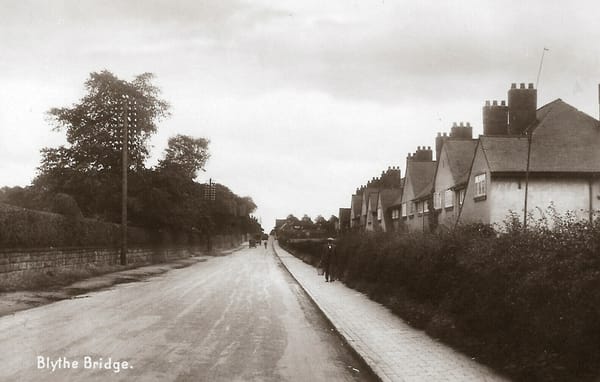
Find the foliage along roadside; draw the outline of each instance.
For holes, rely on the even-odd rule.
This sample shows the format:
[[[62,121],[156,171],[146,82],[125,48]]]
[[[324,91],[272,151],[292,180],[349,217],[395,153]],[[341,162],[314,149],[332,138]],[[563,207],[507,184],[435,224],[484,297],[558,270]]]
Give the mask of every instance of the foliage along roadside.
[[[197,173],[203,169],[210,155],[208,150],[209,140],[179,134],[170,138],[164,156],[154,168],[146,167],[149,139],[157,131],[159,122],[170,115],[168,102],[161,97],[160,89],[153,84],[153,75],[149,73],[138,75],[131,81],[121,80],[109,71],[92,72],[85,84],[85,95],[73,106],[50,109],[48,116],[55,129],[66,132],[67,144],[58,147],[42,149],[38,173],[31,186],[0,189],[0,201],[24,208],[58,213],[78,219],[85,217],[113,223],[121,222],[121,202],[122,145],[124,121],[128,119],[128,201],[129,220],[132,225],[148,229],[199,233],[203,235],[260,232],[260,224],[250,215],[257,207],[250,197],[240,197],[223,185],[216,184],[217,197],[215,201],[206,200],[206,186],[195,181]]]
[[[485,225],[463,226],[451,233],[348,233],[338,238],[339,271],[344,282],[349,286],[365,292],[373,299],[382,303],[408,322],[517,380],[528,381],[576,381],[595,380],[600,372],[600,221],[580,222],[570,216],[554,217],[552,222],[539,221],[527,230],[523,230],[517,219],[509,219],[500,233]],[[287,247],[298,250],[294,243],[287,243]],[[319,250],[304,246],[303,251]]]

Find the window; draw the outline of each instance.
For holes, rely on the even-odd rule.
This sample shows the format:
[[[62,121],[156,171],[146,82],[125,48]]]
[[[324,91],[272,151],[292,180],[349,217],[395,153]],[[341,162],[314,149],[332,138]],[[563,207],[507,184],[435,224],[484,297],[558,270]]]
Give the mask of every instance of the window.
[[[429,204],[427,200],[424,200],[422,203],[423,213],[428,213],[429,211]]]
[[[476,198],[486,196],[486,174],[484,173],[485,174],[480,174],[475,176],[474,181],[475,189],[475,193],[474,197]]]
[[[380,206],[377,210],[377,220],[380,221],[381,221],[383,216],[382,209]]]
[[[441,192],[435,192],[433,196],[434,209],[441,209],[442,207],[442,196]]]
[[[466,191],[467,190],[463,188],[458,191],[457,192],[457,199],[460,206],[462,206],[463,203],[465,198]]]
[[[453,207],[454,197],[453,192],[451,189],[447,189],[445,192],[444,199],[444,207],[447,208],[451,208]]]
[[[402,212],[402,217],[406,217],[407,215],[407,203],[402,203],[402,208],[401,206]]]
[[[398,219],[400,214],[399,213],[399,209],[393,209],[392,212],[392,219]]]
[[[409,211],[409,215],[413,215],[415,211],[415,203],[413,202],[409,202],[409,206],[410,210]]]

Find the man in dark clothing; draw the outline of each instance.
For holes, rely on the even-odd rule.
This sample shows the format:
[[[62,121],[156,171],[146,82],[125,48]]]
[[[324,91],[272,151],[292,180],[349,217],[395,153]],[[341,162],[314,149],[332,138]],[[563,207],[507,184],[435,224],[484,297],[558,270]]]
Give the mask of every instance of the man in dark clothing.
[[[327,282],[334,282],[334,276],[333,274],[335,269],[337,257],[335,244],[333,243],[334,239],[328,237],[326,246],[324,248],[321,261],[324,270],[325,280]]]

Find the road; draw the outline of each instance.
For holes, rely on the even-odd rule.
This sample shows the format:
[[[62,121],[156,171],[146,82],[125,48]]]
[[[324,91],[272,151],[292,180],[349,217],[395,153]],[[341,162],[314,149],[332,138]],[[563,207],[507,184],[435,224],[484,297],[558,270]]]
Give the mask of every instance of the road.
[[[368,373],[274,256],[271,249],[259,248],[245,249],[139,282],[119,285],[110,289],[20,312],[0,318],[0,381],[10,381],[267,381],[371,381],[375,378]]]

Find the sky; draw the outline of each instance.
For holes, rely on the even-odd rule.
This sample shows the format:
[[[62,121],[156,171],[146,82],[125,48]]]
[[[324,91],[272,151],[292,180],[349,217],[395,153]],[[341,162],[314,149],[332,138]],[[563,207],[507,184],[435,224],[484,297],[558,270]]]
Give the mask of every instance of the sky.
[[[547,47],[538,86],[538,107],[559,98],[598,119],[598,85],[600,78],[600,31],[597,20],[600,4],[595,1],[508,0],[414,1],[366,0],[254,0],[102,0],[0,0],[0,186],[29,185],[36,174],[41,148],[65,144],[64,132],[53,131],[45,113],[51,108],[73,105],[84,95],[83,84],[91,72],[107,69],[126,81],[143,72],[153,72],[163,97],[171,103],[171,117],[159,123],[159,130],[151,141],[150,167],[161,157],[169,137],[180,133],[210,139],[211,157],[198,182],[212,180],[226,185],[240,196],[251,196],[259,207],[255,213],[267,230],[290,213],[298,216],[337,215],[339,207],[349,207],[353,190],[391,166],[400,166],[404,175],[405,157],[419,146],[433,146],[436,133],[449,131],[453,122],[471,122],[475,136],[482,133],[481,108],[486,100],[504,100],[511,83],[536,83],[543,49]]]

